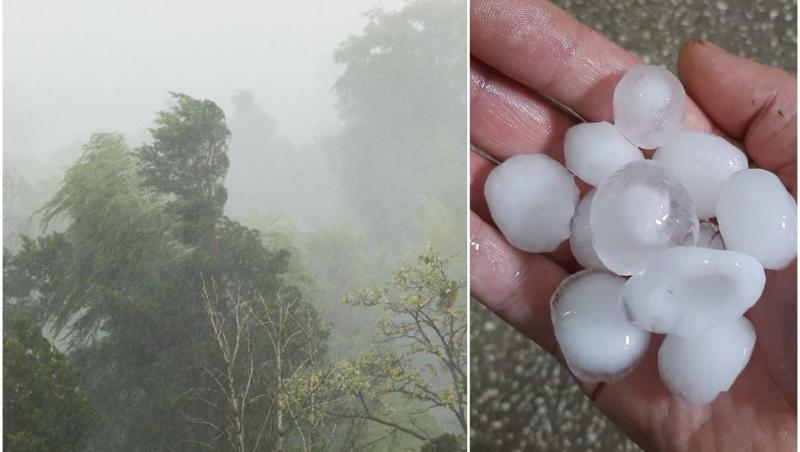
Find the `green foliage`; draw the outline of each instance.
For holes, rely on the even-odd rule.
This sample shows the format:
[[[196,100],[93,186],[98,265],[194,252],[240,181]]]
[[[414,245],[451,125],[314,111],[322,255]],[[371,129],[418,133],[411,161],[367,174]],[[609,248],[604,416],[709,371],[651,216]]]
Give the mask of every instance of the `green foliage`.
[[[86,377],[81,382],[104,419],[89,440],[89,450],[144,450],[182,449],[201,443],[217,447],[220,439],[207,426],[188,419],[201,419],[213,425],[225,422],[218,409],[223,399],[202,401],[197,395],[215,384],[211,370],[218,366],[219,358],[202,299],[203,280],[212,279],[218,284],[222,307],[231,305],[233,293],[264,294],[273,306],[276,292],[294,298],[300,293],[283,274],[287,271],[291,251],[277,247],[266,249],[259,232],[221,215],[224,204],[222,181],[227,167],[227,131],[221,111],[212,103],[177,94],[178,104],[169,111],[159,113],[153,143],[131,152],[118,134],[96,134],[85,144],[82,157],[66,173],[60,190],[42,212],[45,224],[58,218],[67,220],[67,230],[34,240],[26,238],[21,251],[8,259],[5,269],[7,298],[16,305],[25,306],[37,313],[39,323],[53,326],[54,334],[65,333],[71,348],[70,358]],[[294,315],[324,342],[326,337],[315,310],[302,298]],[[265,336],[258,336],[259,359],[271,360]],[[287,366],[304,359],[300,353],[287,357]],[[268,383],[260,381],[253,386],[256,391],[267,391]],[[302,350],[302,342],[283,351]],[[276,397],[261,400],[277,402]]]
[[[25,236],[21,237],[22,248],[14,255],[8,249],[4,250],[4,267],[3,296],[4,300],[17,300],[25,303],[32,315],[31,307],[36,306],[43,308],[53,303],[53,297],[49,295],[58,293],[61,287],[60,282],[57,278],[59,269],[69,265],[68,258],[70,245],[63,233],[53,233],[35,240]],[[47,315],[43,310],[39,308],[35,317],[41,323]],[[7,315],[9,309],[14,309],[14,305],[5,303],[4,308]]]
[[[366,311],[356,306],[345,305],[340,302],[346,293],[384,280],[390,276],[385,256],[371,254],[363,236],[347,223],[341,223],[316,230],[303,236],[303,244],[310,268],[322,291],[318,305],[320,311],[332,325],[331,352],[331,359],[349,359],[369,348],[376,334],[376,329],[374,325],[375,313]]]
[[[330,296],[336,305],[345,293],[367,285],[375,281],[383,280],[388,276],[388,272],[384,273],[385,264],[380,263],[380,256],[369,256],[369,250],[362,234],[358,233],[353,226],[348,223],[342,223],[317,229],[303,237],[303,245],[309,258],[309,264],[313,272],[327,290],[332,291]]]
[[[296,287],[301,290],[304,298],[318,304],[322,296],[323,289],[311,267],[311,257],[303,242],[304,236],[293,222],[283,217],[273,216],[267,223],[255,226],[258,230],[263,231],[261,239],[266,249],[287,254],[288,258],[287,265],[287,270],[281,277],[284,284]]]
[[[199,314],[178,295],[184,290],[191,248],[177,238],[177,217],[167,209],[167,200],[143,182],[135,157],[118,134],[96,134],[84,147],[82,157],[66,172],[61,188],[42,213],[45,223],[62,216],[70,224],[65,231],[26,241],[21,252],[12,258],[5,271],[16,303],[33,307],[57,333],[65,331],[72,351],[70,358],[85,376],[82,384],[104,419],[90,441],[90,448],[109,449],[125,448],[125,437],[131,437],[130,451],[160,442],[157,436],[151,440],[134,437],[136,429],[162,434],[175,427],[175,405],[171,390],[188,376],[187,367],[201,350],[202,342],[193,340],[200,332],[192,332],[191,319]],[[173,378],[166,382],[156,377],[168,364],[175,365]],[[192,352],[193,342],[201,349]]]
[[[364,107],[380,115],[375,121],[404,119],[402,123],[389,126],[401,126],[400,134],[411,133],[415,124],[427,131],[432,125],[441,127],[431,121],[444,118],[448,113],[458,116],[463,115],[463,79],[455,76],[464,74],[466,50],[463,39],[466,29],[463,1],[415,0],[396,12],[375,8],[365,15],[368,22],[362,34],[349,37],[335,52],[335,60],[346,65],[345,72],[334,86],[340,97],[339,104],[340,115],[345,119],[364,119]],[[457,118],[463,128],[463,118]]]
[[[422,212],[419,218],[419,228],[422,233],[422,237],[426,246],[438,249],[445,255],[451,257],[449,270],[454,274],[466,274],[466,256],[467,248],[464,240],[467,235],[466,219],[462,213],[445,204],[444,200],[434,197],[427,197],[421,201],[422,207]]]
[[[420,452],[458,452],[464,450],[463,443],[456,435],[447,433],[436,437],[428,441],[420,448]]]
[[[286,251],[288,255],[288,270],[280,277],[284,283],[298,288],[306,300],[313,304],[330,327],[329,358],[333,360],[352,358],[370,346],[375,337],[374,314],[357,307],[339,303],[346,293],[392,277],[385,256],[371,254],[363,237],[350,223],[341,223],[319,228],[310,232],[302,232],[294,222],[280,215],[273,215],[265,221],[247,220],[249,224],[263,231],[263,243],[268,250]]]
[[[150,130],[153,140],[151,144],[146,144],[137,149],[137,155],[145,181],[162,193],[175,196],[174,207],[184,221],[182,233],[191,240],[204,235],[212,235],[213,224],[222,215],[228,194],[222,183],[229,167],[228,146],[231,134],[225,122],[224,112],[212,101],[195,99],[184,94],[171,93],[177,104],[170,110],[159,112],[155,121],[157,126]]]
[[[463,293],[464,280],[448,276],[448,260],[430,250],[418,258],[416,264],[401,267],[395,274],[395,280],[391,287],[365,289],[348,294],[344,301],[350,306],[362,308],[377,308],[382,314],[377,322],[378,338],[372,347],[356,357],[313,369],[292,380],[287,386],[285,406],[289,411],[302,411],[311,397],[315,400],[313,413],[329,415],[331,423],[346,421],[352,426],[364,426],[363,432],[350,446],[375,450],[418,450],[421,442],[430,440],[441,432],[431,412],[447,413],[453,420],[452,424],[466,428],[465,417],[466,354],[465,345],[466,314],[462,304],[457,301]]]
[[[459,80],[465,77],[463,1],[416,0],[398,12],[372,11],[363,35],[350,38],[335,54],[346,70],[336,86],[344,128],[326,143],[338,181],[314,145],[294,145],[278,135],[275,123],[247,92],[236,96],[232,137],[223,113],[213,102],[173,93],[174,105],[157,114],[150,141],[131,151],[119,134],[96,134],[83,146],[81,158],[67,171],[56,195],[41,212],[45,236],[21,239],[5,256],[5,322],[14,310],[29,313],[32,322],[68,346],[66,358],[82,377],[71,386],[79,386],[100,416],[88,437],[82,433],[86,451],[237,450],[269,447],[280,450],[415,450],[441,433],[440,418],[463,420],[465,339],[462,303],[464,281],[448,275],[462,272],[461,218],[465,217],[462,166],[451,164],[466,149],[465,137],[452,132],[464,124],[466,100]],[[298,224],[271,222],[255,230],[224,215],[244,208],[227,206],[226,175],[230,167],[242,205],[258,204],[257,212],[291,211]],[[406,243],[419,238],[455,257],[453,261],[428,251],[415,265],[401,267],[390,286],[352,292],[390,278]],[[348,224],[319,228],[321,222],[339,218],[338,185],[343,187],[366,235]],[[15,443],[45,444],[46,431],[19,435]],[[214,297],[207,297],[207,283],[213,282]]]
[[[198,100],[184,94],[170,93],[177,103],[171,110],[158,112],[156,120],[157,127],[150,130],[153,140],[152,144],[146,144],[138,149],[139,159],[142,165],[142,172],[148,183],[165,193],[171,193],[183,198],[208,197],[213,199],[216,191],[220,189],[229,164],[227,154],[230,132],[225,124],[225,113],[211,100]],[[226,198],[220,198],[222,205]]]
[[[43,211],[45,225],[59,216],[70,219],[70,227],[64,233],[52,233],[35,240],[24,238],[21,251],[8,262],[4,269],[7,294],[31,306],[37,306],[46,319],[53,322],[56,332],[72,321],[70,332],[74,345],[90,340],[96,336],[101,325],[106,329],[112,328],[114,319],[110,314],[121,307],[120,303],[136,302],[149,287],[139,284],[143,280],[164,281],[165,260],[179,258],[186,251],[173,238],[171,232],[172,217],[164,211],[164,204],[155,193],[141,185],[132,155],[118,134],[97,134],[84,147],[84,153],[75,165],[67,171],[61,189]]]
[[[343,407],[340,415],[360,418],[390,426],[408,435],[427,440],[432,436],[415,421],[414,414],[399,417],[386,402],[390,396],[401,396],[417,404],[413,413],[420,414],[436,409],[446,410],[466,435],[466,310],[463,301],[464,278],[451,278],[447,272],[448,260],[429,250],[419,257],[415,265],[403,265],[395,274],[394,282],[391,287],[376,287],[357,291],[347,295],[344,302],[353,305],[380,309],[384,315],[377,322],[380,333],[378,345],[371,351],[354,360],[338,364],[334,386],[345,392],[353,394],[357,402],[355,406]]]
[[[6,324],[3,340],[3,384],[4,410],[3,446],[6,450],[18,452],[65,452],[78,450],[84,446],[90,431],[96,423],[96,415],[89,403],[86,395],[79,387],[79,377],[77,372],[57,350],[42,336],[40,328],[30,319],[22,315],[14,315]]]
[[[315,393],[320,384],[312,377],[325,364],[324,360],[327,331],[321,326],[316,313],[310,305],[301,301],[296,290],[280,291],[267,298],[258,293],[248,293],[237,286],[234,293],[221,293],[214,279],[210,279],[203,283],[203,296],[215,349],[214,357],[204,368],[216,385],[191,389],[196,399],[212,407],[222,422],[206,417],[191,417],[191,422],[212,427],[218,438],[223,437],[229,449],[237,451],[259,450],[258,444],[271,444],[280,451],[292,436],[299,436],[304,444],[312,443],[315,436],[328,435],[328,429],[320,407],[327,402]],[[218,403],[209,402],[218,398]]]
[[[466,218],[464,175],[466,171],[466,100],[462,81],[467,78],[466,29],[464,0],[416,0],[397,11],[373,10],[367,14],[368,23],[362,34],[350,37],[335,51],[335,59],[346,68],[335,84],[342,127],[326,144],[338,173],[347,199],[354,212],[363,222],[369,233],[370,244],[384,246],[395,252],[420,236],[418,218],[422,212],[425,199],[437,198],[459,218]]]
[[[466,312],[465,304],[459,302],[462,297],[465,280],[461,278],[451,279],[448,274],[448,260],[429,248],[426,254],[419,256],[415,266],[404,265],[395,273],[394,282],[391,288],[383,288],[375,287],[350,293],[345,299],[344,303],[372,307],[380,307],[387,315],[378,322],[385,342],[394,345],[407,345],[410,354],[424,353],[440,357],[445,353],[451,353],[447,363],[455,365],[454,369],[462,367],[465,362],[466,350],[462,340],[465,334]],[[434,335],[428,338],[428,328]]]

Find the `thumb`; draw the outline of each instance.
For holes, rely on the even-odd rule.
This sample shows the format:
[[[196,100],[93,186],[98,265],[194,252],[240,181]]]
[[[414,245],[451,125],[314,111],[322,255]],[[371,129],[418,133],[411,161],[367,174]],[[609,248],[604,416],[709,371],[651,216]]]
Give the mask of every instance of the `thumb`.
[[[777,174],[792,193],[796,194],[796,162],[797,144],[796,103],[797,91],[796,78],[782,70],[759,64],[732,54],[709,42],[697,39],[689,41],[682,49],[678,61],[678,73],[689,95],[721,130],[731,137],[742,142],[746,151],[755,164]]]

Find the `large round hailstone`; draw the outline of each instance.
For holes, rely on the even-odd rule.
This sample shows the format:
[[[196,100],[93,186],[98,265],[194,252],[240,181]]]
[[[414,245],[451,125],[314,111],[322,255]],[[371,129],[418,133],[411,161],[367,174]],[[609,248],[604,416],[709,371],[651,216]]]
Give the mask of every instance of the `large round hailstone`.
[[[670,334],[687,337],[697,337],[723,323],[729,323],[740,317],[759,300],[765,285],[765,273],[760,263],[752,257],[739,252],[697,247],[673,247],[649,260],[643,271],[630,278],[620,292],[620,301],[628,319],[635,325],[652,332]]]
[[[659,350],[658,357],[659,372],[662,380],[673,394],[690,404],[700,406],[712,402],[720,392],[729,390],[738,376],[747,365],[754,347],[756,336],[753,326],[746,318],[741,317],[733,322],[724,324],[696,338],[683,338],[679,336],[667,335]]]
[[[722,236],[717,225],[709,221],[701,221],[699,225],[699,234],[696,246],[701,247],[722,250],[726,249],[724,243]]]
[[[634,146],[611,124],[607,122],[599,122],[595,123],[583,123],[573,126],[567,130],[564,142],[564,150],[566,166],[573,173],[584,181],[593,186],[598,186],[616,171],[626,164],[644,158],[642,152]]]
[[[563,165],[543,154],[519,154],[508,159],[492,170],[487,179],[484,191],[493,220],[509,242],[516,248],[530,252],[550,252],[570,236],[570,220],[574,213],[579,195],[579,191],[572,176]]]
[[[586,269],[590,269],[607,270],[607,269],[596,253],[592,241],[592,235],[589,220],[591,206],[596,190],[592,188],[578,204],[576,211],[571,221],[571,232],[569,240],[571,250],[574,257],[581,266]]]
[[[598,188],[591,205],[590,223],[595,251],[606,267],[618,275],[631,275],[641,270],[648,259],[671,247],[685,245],[694,247],[698,234],[698,222],[693,201],[686,190],[674,176],[659,163],[647,159],[627,164]]]
[[[714,135],[696,132],[683,132],[672,138],[655,152],[652,159],[662,164],[673,173],[678,180],[682,183],[694,200],[699,218],[706,219],[714,217],[716,204],[722,183],[735,173],[748,167],[748,160],[744,153],[724,139]]]
[[[613,107],[614,123],[621,133],[636,146],[647,149],[654,149],[665,143],[667,139],[682,128],[686,113],[687,96],[679,80],[665,68],[651,65],[640,65],[632,68],[625,74],[616,86],[613,97]]]
[[[746,169],[731,176],[722,186],[716,208],[717,221],[727,249],[739,251],[750,255],[759,260],[765,269],[783,269],[797,256],[797,209],[795,201],[775,175],[762,169]]]
[[[609,273],[592,270],[584,270],[564,279],[551,298],[551,314],[555,335],[564,357],[570,369],[576,377],[585,382],[613,381],[621,379],[634,368],[646,351],[650,338],[650,334],[628,322],[618,303],[618,294],[626,279]]]

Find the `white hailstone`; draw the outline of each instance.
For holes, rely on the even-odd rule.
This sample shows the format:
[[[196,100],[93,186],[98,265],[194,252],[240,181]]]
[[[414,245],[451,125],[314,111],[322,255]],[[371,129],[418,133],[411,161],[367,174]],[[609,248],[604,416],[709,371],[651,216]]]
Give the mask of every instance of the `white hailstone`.
[[[667,139],[681,129],[685,120],[687,99],[684,89],[679,80],[665,68],[651,65],[640,65],[632,68],[625,74],[616,86],[613,97],[613,112],[615,125],[623,135],[635,145],[641,148],[654,149],[665,143]]]
[[[616,274],[631,275],[641,270],[648,259],[671,247],[683,245],[694,246],[698,235],[698,222],[693,201],[686,190],[674,176],[659,163],[647,159],[627,164],[598,188],[591,205],[590,223],[595,251],[605,266]]]
[[[487,179],[484,191],[493,220],[509,242],[516,248],[530,252],[545,252],[552,251],[570,235],[570,220],[574,213],[579,195],[579,191],[572,176],[563,165],[543,154],[519,154],[508,159],[492,170]]]
[[[760,263],[752,257],[739,252],[697,247],[673,247],[649,260],[643,271],[630,278],[620,292],[620,301],[627,318],[634,324],[651,332],[671,334],[686,337],[697,337],[723,323],[728,323],[740,317],[757,302],[763,291],[765,283],[765,273]]]
[[[564,145],[565,162],[568,169],[584,181],[595,187],[599,185],[612,174],[627,163],[644,158],[642,152],[634,146],[611,124],[607,122],[599,122],[595,123],[584,123],[578,124],[568,129],[565,136]]]
[[[795,201],[775,175],[762,169],[745,169],[731,176],[722,186],[716,208],[717,221],[727,249],[739,251],[750,255],[759,260],[765,269],[783,269],[797,256],[797,209]]]
[[[614,381],[622,378],[635,367],[647,349],[650,338],[650,334],[628,322],[618,302],[618,294],[626,279],[610,273],[592,270],[584,270],[564,279],[550,300],[551,314],[555,335],[564,357],[570,369],[576,377],[585,382]]]
[[[701,221],[699,225],[699,234],[696,246],[701,247],[722,250],[726,249],[724,243],[722,236],[717,225],[709,221]]]
[[[756,336],[753,326],[746,318],[741,317],[731,323],[726,323],[696,338],[684,338],[679,336],[667,335],[658,353],[659,372],[662,380],[673,394],[690,404],[700,406],[712,402],[720,392],[729,390],[738,376],[747,365],[754,347]]]
[[[714,135],[696,132],[683,132],[670,139],[654,153],[652,159],[659,162],[672,172],[678,180],[682,183],[694,200],[699,218],[704,219],[714,217],[716,204],[722,183],[735,173],[748,167],[748,160],[744,153],[724,139]]]
[[[596,190],[592,188],[578,204],[576,211],[571,221],[571,232],[569,240],[571,250],[574,257],[581,266],[586,269],[608,270],[596,254],[592,240],[592,236],[589,219],[592,200]]]

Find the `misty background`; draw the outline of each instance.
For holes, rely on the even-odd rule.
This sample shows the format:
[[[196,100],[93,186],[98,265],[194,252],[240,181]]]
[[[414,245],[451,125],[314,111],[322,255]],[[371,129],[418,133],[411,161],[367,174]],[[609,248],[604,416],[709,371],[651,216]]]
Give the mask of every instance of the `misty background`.
[[[212,99],[233,119],[235,98],[240,90],[250,91],[254,108],[263,108],[258,139],[273,139],[277,145],[272,159],[302,158],[284,171],[300,176],[282,196],[290,196],[288,202],[233,188],[232,202],[241,214],[248,209],[246,197],[251,194],[264,201],[266,210],[278,209],[303,226],[321,225],[336,218],[335,207],[342,208],[337,181],[331,177],[318,141],[335,130],[339,124],[334,84],[346,68],[332,57],[336,49],[350,35],[359,33],[369,21],[364,13],[379,5],[372,0],[320,2],[312,7],[291,2],[231,1],[89,1],[55,2],[47,0],[5,2],[4,43],[4,164],[23,172],[28,164],[43,168],[30,171],[37,182],[59,181],[58,172],[76,160],[80,147],[94,131],[121,131],[132,146],[142,144],[153,121],[153,113],[169,102],[168,91],[186,92],[197,98]],[[244,156],[233,155],[229,183],[238,184],[235,172],[249,164]],[[403,0],[380,1],[383,10],[395,11],[403,6]],[[257,168],[272,174],[263,174],[262,182],[282,175],[276,168]],[[304,191],[313,187],[316,196],[306,196]],[[286,206],[293,204],[301,209],[288,212]],[[276,185],[261,185],[261,190],[271,189]]]
[[[60,380],[31,389],[38,368],[3,368],[9,394],[47,393],[82,422],[68,432],[42,434],[36,426],[59,421],[58,406],[30,407],[25,397],[5,403],[4,444],[58,444],[66,450],[193,450],[200,443],[218,450],[257,450],[261,440],[280,450],[461,450],[465,443],[466,371],[466,2],[459,0],[355,0],[309,3],[241,1],[18,1],[4,2],[4,311],[6,356],[38,350]],[[185,393],[210,388],[222,365],[232,368],[234,383],[249,375],[242,362],[228,362],[219,344],[238,335],[253,344],[247,350],[269,370],[285,361],[296,367],[208,397],[214,408],[197,408]],[[222,198],[174,187],[175,179],[200,180],[193,161],[178,151],[205,152],[205,145],[226,155],[201,185]],[[283,313],[295,319],[304,341],[299,349],[280,348],[264,338]],[[249,418],[222,402],[253,390],[261,418]],[[178,344],[141,339],[184,330],[200,336],[199,342]],[[172,239],[148,236],[141,228],[150,221]],[[101,298],[80,295],[84,284],[100,287]],[[440,328],[447,341],[418,344]],[[209,130],[229,131],[228,139],[202,139]],[[64,395],[46,392],[61,387],[78,386]],[[238,291],[250,282],[254,288],[250,299]],[[152,356],[146,366],[127,355]],[[254,323],[237,330],[242,315]],[[310,403],[298,394],[322,394]],[[148,275],[147,268],[161,268],[163,275]],[[109,263],[98,261],[97,253],[108,253]],[[174,356],[190,356],[185,367]]]
[[[38,0],[5,2],[4,38],[6,70],[4,76],[5,106],[10,126],[5,135],[9,151],[46,157],[69,142],[85,139],[90,131],[111,129],[133,134],[142,133],[151,122],[153,109],[163,106],[169,90],[192,93],[195,97],[213,99],[227,112],[233,107],[232,98],[238,89],[252,89],[259,103],[269,107],[270,115],[281,119],[276,131],[296,143],[311,143],[323,132],[337,126],[336,96],[331,87],[345,69],[334,61],[333,52],[348,36],[359,33],[369,21],[363,14],[377,6],[389,11],[400,9],[405,1],[350,0],[301,5],[287,2],[232,1],[101,1],[81,0],[66,2]]]

